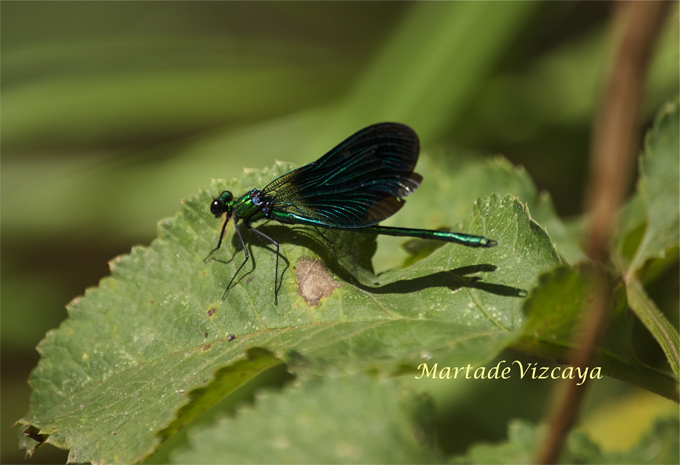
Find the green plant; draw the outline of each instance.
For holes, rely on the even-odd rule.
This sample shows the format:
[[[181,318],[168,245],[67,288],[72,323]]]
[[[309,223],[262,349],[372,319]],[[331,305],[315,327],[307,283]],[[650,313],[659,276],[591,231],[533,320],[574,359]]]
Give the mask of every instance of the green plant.
[[[567,4],[454,2],[405,5],[384,22],[384,4],[329,4],[316,11],[293,3],[268,3],[258,7],[292,30],[304,23],[329,34],[323,43],[200,36],[190,29],[177,39],[172,29],[141,43],[135,35],[50,43],[3,54],[3,340],[31,350],[32,337],[46,320],[24,310],[39,307],[47,316],[59,298],[50,298],[47,280],[20,274],[25,258],[11,252],[29,249],[42,272],[46,255],[84,237],[106,244],[113,224],[132,241],[148,243],[145,227],[176,209],[175,202],[206,185],[208,177],[241,172],[243,166],[271,166],[273,157],[306,163],[355,130],[376,121],[395,120],[412,125],[421,135],[424,150],[416,170],[426,179],[390,224],[480,232],[500,242],[493,250],[467,250],[457,246],[330,232],[332,248],[310,228],[264,225],[281,243],[285,258],[280,306],[273,306],[273,253],[251,236],[253,259],[224,303],[220,298],[241,257],[231,229],[217,258],[228,263],[201,261],[216,242],[219,224],[207,211],[210,198],[226,187],[238,193],[260,186],[295,165],[284,163],[262,170],[246,170],[237,180],[220,179],[186,200],[180,212],[159,224],[157,239],[110,262],[111,276],[69,305],[69,318],[40,344],[41,360],[31,377],[31,409],[19,423],[23,446],[30,450],[43,442],[70,450],[70,462],[348,462],[526,461],[541,438],[540,428],[507,420],[515,416],[538,420],[546,392],[532,376],[580,376],[564,366],[578,317],[593,291],[580,266],[586,259],[581,247],[585,217],[561,220],[548,193],[541,193],[527,173],[549,189],[561,214],[578,212],[582,193],[574,172],[582,161],[607,49],[603,27],[568,33],[566,42],[537,51],[534,44],[555,8],[573,8]],[[664,301],[678,260],[677,100],[662,107],[647,137],[638,188],[619,216],[607,272],[614,286],[612,320],[590,375],[617,378],[677,400],[677,330],[662,317],[678,300]],[[659,423],[634,449],[617,455],[597,447],[580,433],[573,433],[562,460],[585,462],[677,461],[677,417]],[[677,9],[651,70],[646,118],[677,90]],[[665,348],[653,367],[638,360],[636,316],[645,322],[654,338],[649,346]],[[336,44],[339,37],[363,37],[378,30],[384,34],[358,58]],[[152,4],[81,4],[105,12],[128,8],[129,19],[154,15]],[[149,151],[135,144],[176,132],[193,138]],[[233,22],[239,3],[215,3],[208,14]],[[89,16],[65,14],[55,25],[81,21],[90,29]],[[501,157],[479,158],[498,150],[528,165],[528,171]],[[22,5],[3,5],[3,53],[10,9]],[[39,4],[78,13],[79,4]],[[502,440],[508,430],[510,440],[492,448],[479,441]],[[42,155],[45,146],[49,155],[60,152],[62,165]],[[593,403],[621,388],[609,386]],[[223,124],[226,132],[199,133]],[[25,207],[45,204],[37,216]],[[242,411],[234,407],[239,400],[253,405]],[[270,388],[252,398],[259,385]]]
[[[411,265],[375,276],[369,259],[376,246],[374,236],[335,231],[327,232],[331,247],[307,227],[262,226],[280,241],[285,265],[278,306],[273,306],[270,282],[276,258],[270,250],[251,241],[255,263],[222,302],[222,291],[240,262],[232,229],[227,236],[222,261],[202,261],[215,242],[221,225],[208,212],[212,192],[242,192],[260,186],[291,168],[283,163],[263,172],[251,171],[231,182],[216,180],[210,190],[188,199],[179,215],[159,223],[159,236],[148,248],[138,247],[111,262],[112,275],[69,305],[69,319],[40,344],[42,359],[31,378],[34,392],[30,414],[21,422],[33,437],[71,450],[70,461],[131,463],[143,459],[201,413],[259,373],[283,362],[296,373],[303,385],[289,388],[280,400],[270,394],[271,409],[260,406],[247,415],[199,433],[196,442],[205,435],[214,446],[198,458],[186,452],[179,461],[306,461],[430,461],[439,456],[432,437],[419,432],[408,441],[400,439],[420,414],[408,396],[387,381],[374,385],[365,379],[337,376],[367,373],[378,379],[397,375],[450,377],[452,372],[427,373],[435,362],[447,361],[447,366],[472,366],[475,377],[490,375],[476,370],[510,346],[550,360],[563,361],[571,344],[573,329],[591,290],[580,270],[559,256],[560,249],[575,250],[577,238],[565,233],[546,196],[538,196],[528,177],[498,159],[483,163],[472,163],[451,174],[426,161],[422,172],[432,187],[413,197],[416,208],[406,222],[438,222],[498,240],[497,248],[482,250],[447,245],[423,254]],[[677,377],[642,365],[634,356],[627,331],[633,319],[620,292],[613,324],[590,378],[611,375],[674,399],[677,394]],[[648,203],[673,204],[678,188],[658,177],[677,171],[678,135],[678,102],[663,108],[647,138],[639,184]],[[660,225],[654,214],[626,220],[634,227],[646,222],[646,233],[630,262],[640,264],[635,279],[654,278],[647,271],[677,257],[678,212],[669,208]],[[363,415],[384,421],[401,432],[377,424],[374,444],[389,445],[389,434],[401,448],[392,459],[361,441],[359,425],[370,427]],[[661,343],[668,345],[670,366],[677,365],[677,332],[665,337],[672,328],[664,323],[649,328]],[[465,220],[453,215],[486,189],[510,194],[480,198]],[[629,292],[646,299],[645,312],[663,319],[639,285]],[[665,238],[649,254],[640,258],[649,234]],[[339,407],[330,417],[312,402]],[[614,247],[629,240],[634,228],[621,232]],[[651,197],[643,192],[660,184],[666,186]],[[405,411],[396,418],[387,419],[384,412]],[[269,446],[252,447],[259,435]],[[559,369],[557,377],[581,376]],[[300,428],[318,433],[320,438],[298,432]],[[229,428],[238,428],[239,435],[228,434]],[[340,420],[345,407],[349,416]],[[453,212],[442,220],[441,212]]]

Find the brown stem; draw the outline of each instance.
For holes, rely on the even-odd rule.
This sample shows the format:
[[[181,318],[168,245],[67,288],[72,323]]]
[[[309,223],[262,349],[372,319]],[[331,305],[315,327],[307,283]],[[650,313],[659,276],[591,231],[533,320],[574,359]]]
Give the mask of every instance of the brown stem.
[[[587,233],[587,251],[592,263],[588,276],[594,285],[595,294],[588,304],[570,358],[572,365],[583,370],[592,363],[597,345],[606,325],[611,291],[608,278],[601,265],[606,258],[612,232],[614,217],[630,185],[639,139],[639,116],[646,70],[654,41],[665,13],[670,2],[657,1],[617,2],[614,19],[623,30],[623,34],[617,47],[616,58],[601,101],[594,127],[589,180],[586,195],[586,206],[590,223]],[[568,380],[559,386],[553,407],[548,417],[548,434],[537,456],[536,463],[549,464],[557,461],[565,438],[575,419],[585,393],[586,382],[578,387],[576,380]]]

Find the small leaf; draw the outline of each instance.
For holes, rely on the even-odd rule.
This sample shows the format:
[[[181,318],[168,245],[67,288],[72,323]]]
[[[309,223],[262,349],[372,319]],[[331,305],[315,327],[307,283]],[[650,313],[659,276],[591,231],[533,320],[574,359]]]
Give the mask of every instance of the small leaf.
[[[680,123],[680,101],[677,99],[666,104],[659,112],[652,127],[645,139],[645,151],[640,160],[640,179],[638,183],[639,197],[644,205],[647,218],[646,226],[640,240],[640,227],[634,227],[640,211],[638,199],[634,198],[624,210],[621,229],[625,232],[618,236],[617,252],[614,256],[615,262],[623,275],[629,306],[661,346],[676,377],[680,374],[680,338],[677,331],[647,295],[641,282],[646,277],[654,278],[662,269],[678,261],[678,253],[680,221],[680,163],[678,155],[680,151],[680,136],[678,127]],[[637,250],[627,264],[633,246],[638,243]]]
[[[448,154],[422,154],[416,170],[424,178],[416,194],[407,198],[406,204],[400,213],[387,220],[385,224],[434,229],[444,227],[457,230],[470,214],[475,200],[493,194],[514,196],[527,205],[531,218],[547,231],[559,254],[566,261],[572,264],[584,260],[585,256],[580,249],[580,236],[570,232],[556,214],[549,194],[539,192],[531,178],[523,168],[514,166],[505,158],[498,156],[480,161],[461,162]],[[374,262],[378,271],[400,266],[406,258],[410,264],[413,260],[413,253],[395,254],[395,247],[404,242],[403,238],[380,236],[378,240],[379,247]],[[421,241],[417,241],[421,247],[428,247]]]
[[[651,430],[635,446],[625,453],[615,452],[604,452],[582,430],[576,430],[570,433],[560,457],[557,463],[604,464],[622,463],[637,464],[655,464],[678,463],[679,432],[677,418],[659,419]],[[507,442],[493,445],[487,444],[474,445],[464,456],[455,457],[448,463],[473,464],[501,464],[512,463],[516,464],[533,463],[538,449],[543,443],[542,439],[546,432],[544,427],[536,427],[524,421],[514,421],[509,424]]]
[[[574,346],[574,333],[580,322],[587,303],[592,297],[593,290],[587,277],[581,270],[564,267],[558,268],[542,276],[539,285],[533,290],[525,304],[526,320],[524,334],[513,345],[517,350],[564,363],[568,362],[569,354]],[[670,375],[640,363],[634,353],[632,345],[632,336],[633,315],[627,311],[619,296],[612,314],[605,337],[599,348],[589,376],[593,373],[596,368],[601,368],[602,373],[634,384],[676,401],[678,396],[678,382]]]
[[[390,380],[374,382],[360,377],[328,378],[286,388],[280,395],[261,394],[253,408],[244,409],[233,418],[226,418],[207,428],[196,429],[191,433],[190,449],[178,454],[175,463],[418,463],[442,463],[442,457],[436,446],[432,408],[426,399],[415,397]]]
[[[645,139],[644,155],[640,158],[640,176],[638,190],[647,210],[647,227],[641,243],[629,267],[628,273],[637,272],[644,264],[649,258],[664,258],[667,250],[679,245],[680,213],[679,201],[680,197],[680,163],[678,155],[680,151],[679,119],[679,101],[675,100],[666,104],[659,113],[651,129]]]

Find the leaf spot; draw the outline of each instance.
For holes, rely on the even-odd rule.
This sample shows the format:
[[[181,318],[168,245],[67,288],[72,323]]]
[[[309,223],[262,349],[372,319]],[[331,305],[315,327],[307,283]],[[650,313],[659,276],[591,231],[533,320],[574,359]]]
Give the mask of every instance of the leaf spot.
[[[202,351],[207,351],[212,347],[210,346],[212,345],[208,344],[202,347]]]
[[[210,318],[211,317],[216,313],[217,309],[214,307],[212,307],[208,309],[207,314]]]
[[[321,299],[329,296],[340,284],[334,281],[326,268],[320,260],[306,257],[302,257],[298,262],[295,268],[295,274],[299,289],[300,294],[310,306],[318,306]]]

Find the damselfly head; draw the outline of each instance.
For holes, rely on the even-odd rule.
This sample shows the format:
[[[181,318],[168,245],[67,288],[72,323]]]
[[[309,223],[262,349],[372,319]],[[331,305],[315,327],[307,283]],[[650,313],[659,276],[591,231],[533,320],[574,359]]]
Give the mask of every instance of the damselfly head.
[[[214,198],[210,205],[210,210],[213,215],[217,218],[221,216],[224,212],[230,213],[233,208],[233,194],[229,191],[223,191],[216,200]]]

